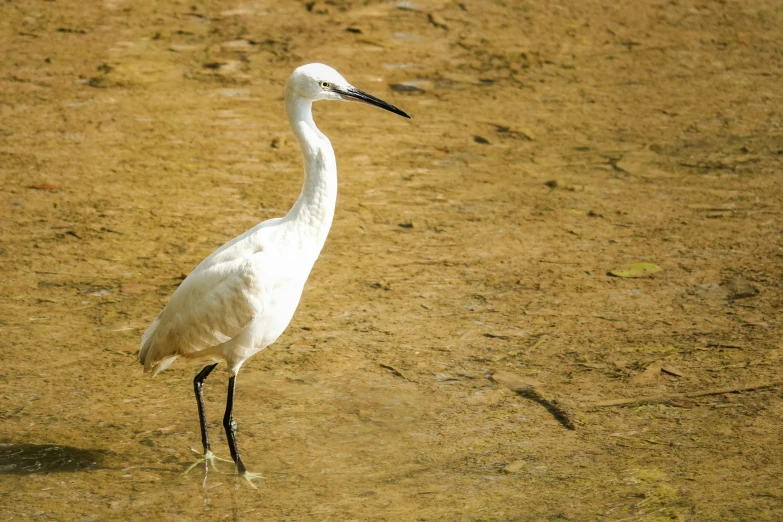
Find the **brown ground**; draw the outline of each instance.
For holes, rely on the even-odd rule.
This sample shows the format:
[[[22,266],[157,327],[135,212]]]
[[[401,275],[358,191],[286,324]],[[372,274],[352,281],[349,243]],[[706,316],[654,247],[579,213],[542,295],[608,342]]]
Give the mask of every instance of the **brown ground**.
[[[777,0],[402,2],[263,2],[24,1],[0,5],[0,198],[2,297],[0,369],[0,513],[2,520],[609,520],[712,520],[775,521],[783,519],[782,387],[659,401],[631,407],[590,407],[605,400],[740,387],[780,381],[783,227],[783,8]],[[412,121],[354,104],[320,104],[315,117],[336,148],[342,184],[333,229],[291,326],[277,343],[247,363],[239,377],[237,415],[245,463],[267,477],[256,492],[231,476],[198,470],[182,475],[200,441],[190,381],[198,369],[181,363],[151,381],[135,361],[141,333],[184,276],[214,248],[263,219],[284,214],[301,185],[300,152],[287,127],[282,100],[283,86],[294,66],[312,61],[328,62],[357,85],[413,113]],[[540,404],[489,379],[500,370],[540,382],[539,392],[569,410],[577,429],[567,430]],[[206,385],[215,452],[228,457],[220,422],[226,374],[216,371]],[[664,270],[643,280],[609,277],[606,271],[637,260],[655,263]]]

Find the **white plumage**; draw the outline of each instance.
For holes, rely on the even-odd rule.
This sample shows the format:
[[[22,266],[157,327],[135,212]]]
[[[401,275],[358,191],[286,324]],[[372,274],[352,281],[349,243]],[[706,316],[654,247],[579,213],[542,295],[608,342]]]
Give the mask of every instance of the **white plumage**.
[[[297,201],[285,217],[265,221],[225,244],[201,262],[176,290],[170,300],[143,335],[139,357],[146,371],[156,374],[164,370],[179,357],[213,363],[225,361],[230,371],[229,396],[224,422],[231,452],[240,474],[250,478],[239,458],[234,438],[236,426],[232,417],[234,379],[242,364],[250,357],[274,342],[287,327],[299,302],[305,282],[324,244],[333,218],[337,192],[337,173],[335,156],[328,138],[318,130],[312,118],[312,102],[320,100],[361,101],[407,117],[406,113],[353,87],[335,70],[323,64],[310,64],[295,69],[286,86],[286,109],[292,129],[302,148],[305,174],[303,189]],[[200,416],[205,459],[212,459],[206,429],[201,386],[214,365],[205,367],[194,381]]]

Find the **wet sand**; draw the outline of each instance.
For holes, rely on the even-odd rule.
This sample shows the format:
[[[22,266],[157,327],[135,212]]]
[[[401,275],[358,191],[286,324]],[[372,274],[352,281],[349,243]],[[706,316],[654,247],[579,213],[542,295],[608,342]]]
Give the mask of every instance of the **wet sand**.
[[[783,228],[782,8],[778,2],[380,2],[80,2],[7,2],[0,6],[0,294],[4,306],[0,324],[0,517],[4,520],[738,520],[771,521],[783,519],[783,388],[774,385],[732,394],[729,390],[780,382]],[[244,463],[266,477],[255,492],[234,476],[200,468],[183,476],[201,442],[191,381],[199,369],[180,362],[153,380],[143,374],[136,358],[141,334],[185,275],[215,248],[260,221],[286,213],[302,183],[300,152],[285,119],[282,87],[295,66],[314,61],[331,64],[355,85],[412,113],[411,121],[355,104],[318,104],[314,116],[336,150],[341,185],[334,225],[291,326],[276,343],[247,363],[239,376],[235,413]],[[228,456],[221,424],[227,375],[216,370],[205,385],[214,452]],[[663,269],[644,278],[612,277],[606,272],[642,260]],[[500,370],[534,386],[541,400],[491,376]],[[573,431],[544,406],[547,400],[567,412]],[[608,400],[658,397],[625,406],[596,406]]]

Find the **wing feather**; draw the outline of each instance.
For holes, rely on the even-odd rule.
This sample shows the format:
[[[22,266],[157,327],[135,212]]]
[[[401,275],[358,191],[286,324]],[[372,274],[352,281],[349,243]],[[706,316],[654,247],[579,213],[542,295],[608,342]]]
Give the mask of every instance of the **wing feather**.
[[[260,292],[260,261],[261,251],[247,256],[228,256],[219,250],[209,258],[184,280],[172,296],[168,303],[143,335],[139,358],[146,371],[158,372],[165,368],[178,356],[187,356],[226,342],[240,334],[263,310]]]

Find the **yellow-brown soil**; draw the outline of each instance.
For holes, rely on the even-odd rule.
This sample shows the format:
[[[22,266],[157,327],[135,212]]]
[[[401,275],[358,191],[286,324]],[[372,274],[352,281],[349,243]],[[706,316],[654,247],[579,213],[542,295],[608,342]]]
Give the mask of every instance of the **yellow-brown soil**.
[[[20,0],[0,4],[0,338],[0,519],[5,520],[716,520],[775,521],[783,519],[783,388],[665,400],[666,396],[780,381],[783,221],[783,8],[777,0],[398,2],[333,0],[310,3],[239,0],[204,2]],[[189,270],[216,247],[260,221],[286,213],[302,183],[300,152],[287,127],[282,88],[294,67],[316,60],[334,66],[352,83],[412,113],[411,121],[355,104],[318,104],[315,118],[336,149],[341,187],[334,225],[291,326],[278,342],[249,361],[239,375],[236,414],[244,462],[265,477],[255,492],[233,476],[185,470],[200,442],[191,382],[198,368],[179,363],[152,381],[135,360],[141,333]],[[228,457],[221,424],[226,378],[216,371],[205,385],[214,451]],[[577,429],[568,430],[533,396],[515,393],[490,377],[500,370],[539,387],[541,395],[567,410]],[[643,279],[607,276],[617,266],[644,260],[663,270]],[[648,405],[594,408],[604,400],[664,395]]]

